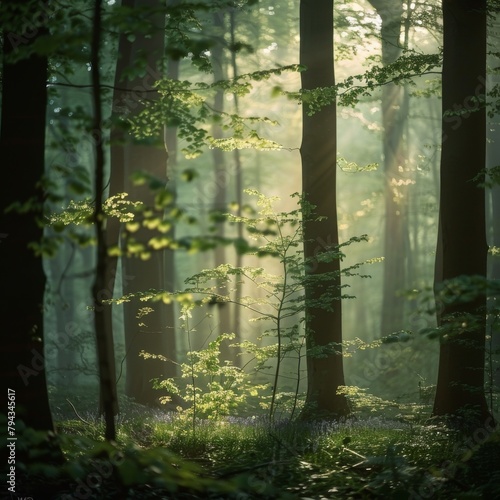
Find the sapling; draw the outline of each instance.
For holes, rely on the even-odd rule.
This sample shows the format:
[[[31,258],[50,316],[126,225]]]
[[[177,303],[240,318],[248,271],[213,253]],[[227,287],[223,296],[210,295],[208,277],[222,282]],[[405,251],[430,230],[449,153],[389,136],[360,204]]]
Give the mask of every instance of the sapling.
[[[275,337],[276,343],[266,346],[258,346],[255,342],[247,340],[237,345],[240,349],[251,354],[255,363],[255,369],[259,371],[267,367],[271,359],[275,360],[268,413],[269,422],[275,419],[281,378],[283,378],[283,363],[285,359],[296,360],[295,380],[290,417],[293,417],[299,403],[300,385],[302,378],[302,362],[306,334],[304,327],[305,295],[303,289],[311,284],[321,287],[323,292],[313,305],[317,308],[331,308],[333,300],[339,297],[335,282],[328,273],[306,276],[305,267],[315,265],[312,261],[304,260],[302,247],[304,223],[322,219],[314,213],[314,207],[296,192],[292,197],[298,198],[298,208],[288,212],[275,211],[276,196],[269,198],[254,190],[246,190],[247,194],[257,197],[258,214],[252,217],[228,214],[228,218],[232,223],[243,224],[251,240],[258,243],[246,253],[260,257],[271,257],[279,262],[281,274],[268,273],[265,268],[248,266],[238,267],[224,264],[212,269],[205,269],[185,280],[189,288],[183,291],[201,297],[200,304],[217,302],[232,303],[244,308],[255,316],[251,320],[269,324],[258,339],[265,337]],[[352,238],[338,246],[333,246],[319,256],[323,260],[343,259],[341,248],[355,242],[366,240],[365,236]],[[243,281],[251,284],[255,291],[264,292],[245,296],[232,295],[230,285]],[[324,356],[326,350],[335,349],[332,345],[311,348],[307,355]],[[347,276],[353,276],[361,264],[356,264],[340,271]],[[339,298],[349,298],[345,293]]]
[[[154,379],[154,388],[166,390],[170,394],[178,397],[187,404],[187,408],[176,407],[178,411],[186,417],[191,419],[192,433],[196,433],[197,421],[201,418],[216,420],[230,415],[245,403],[250,396],[255,397],[266,386],[252,384],[248,379],[248,374],[227,360],[224,364],[220,364],[221,343],[226,340],[232,340],[235,335],[223,333],[207,344],[206,348],[198,350],[193,350],[192,336],[197,330],[191,323],[191,311],[195,306],[194,302],[183,304],[181,312],[181,329],[186,333],[188,346],[187,361],[180,364],[181,378],[189,382],[183,387],[178,379],[170,378],[162,380]],[[169,362],[166,357],[144,353],[140,353],[145,359],[154,358]],[[161,396],[159,402],[165,404],[171,401],[171,396]]]
[[[188,406],[187,410],[178,409],[192,418],[192,427],[195,432],[197,417],[214,419],[231,414],[250,397],[260,396],[260,407],[267,409],[269,422],[275,421],[277,407],[289,401],[288,418],[292,419],[301,403],[300,389],[303,378],[303,359],[305,355],[323,357],[336,350],[337,345],[310,346],[305,354],[305,340],[310,333],[306,331],[304,318],[306,303],[304,290],[306,286],[317,286],[323,291],[308,307],[333,309],[335,300],[351,298],[349,294],[339,294],[337,281],[331,273],[306,275],[305,268],[315,265],[314,261],[303,257],[303,227],[306,222],[316,221],[322,218],[314,213],[314,207],[296,192],[292,197],[298,198],[298,207],[288,212],[280,212],[273,208],[278,198],[265,196],[254,190],[246,190],[249,195],[257,197],[258,212],[253,212],[251,217],[231,214],[225,214],[231,223],[244,225],[253,246],[238,239],[234,242],[238,250],[260,258],[267,264],[271,258],[273,263],[266,267],[221,265],[211,269],[205,269],[185,280],[187,287],[181,292],[174,293],[152,290],[140,294],[141,300],[176,300],[182,305],[181,328],[186,332],[188,343],[187,363],[180,364],[181,377],[190,381],[183,389],[176,379],[154,380],[155,386],[181,398]],[[209,343],[207,348],[195,351],[192,347],[191,337],[195,330],[190,323],[192,309],[216,303],[232,303],[243,308],[252,315],[250,320],[265,325],[257,341],[248,340],[232,345],[252,357],[241,369],[228,361],[220,363],[221,342],[234,339],[234,332],[224,332]],[[315,258],[324,261],[344,258],[343,248],[353,243],[367,240],[366,236],[352,238],[341,244],[328,248]],[[250,365],[257,374],[272,369],[270,391],[267,398],[261,393],[270,386],[266,384],[255,385],[249,383]],[[360,276],[357,271],[361,264],[355,264],[339,271],[345,276]],[[244,296],[234,292],[244,282],[252,287],[252,292]],[[285,379],[292,379],[292,390],[284,391],[283,383]],[[267,271],[277,261],[280,268],[279,275]],[[285,360],[293,365],[291,374],[283,373]],[[276,339],[274,343],[267,345],[258,344],[264,337]],[[169,360],[165,357],[142,352],[143,357]],[[171,399],[165,397],[160,399],[164,404]]]

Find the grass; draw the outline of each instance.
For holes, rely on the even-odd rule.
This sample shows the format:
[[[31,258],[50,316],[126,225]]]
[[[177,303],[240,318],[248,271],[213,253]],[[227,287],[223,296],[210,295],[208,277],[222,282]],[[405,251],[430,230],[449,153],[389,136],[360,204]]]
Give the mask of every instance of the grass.
[[[121,498],[315,498],[482,498],[485,494],[495,497],[500,491],[500,440],[498,430],[468,442],[444,426],[375,417],[352,420],[337,424],[325,422],[309,423],[291,423],[281,422],[270,425],[256,418],[234,419],[219,422],[199,421],[194,433],[191,421],[160,412],[144,417],[136,413],[130,418],[122,418],[119,427],[120,450],[132,460],[127,466],[130,482],[116,495],[126,495]],[[74,436],[63,440],[68,461],[80,460],[85,468],[82,440],[88,443],[103,438],[102,422],[87,423],[74,419],[58,422],[59,433]],[[162,460],[171,462],[178,471],[186,466],[192,480],[172,496],[164,482],[155,479],[155,466],[158,477],[162,474],[158,465]],[[97,490],[88,498],[114,498],[111,484],[103,497]],[[180,465],[176,457],[182,457],[190,466]],[[137,458],[142,454],[150,453],[147,459]],[[178,478],[174,475],[169,479],[174,483]],[[139,472],[140,467],[149,473]],[[199,480],[206,483],[195,484]]]
[[[37,462],[36,448],[44,439],[32,434],[19,437],[18,445],[34,451],[33,459],[22,478],[23,464],[18,462],[20,484],[28,484],[27,497],[40,490],[40,498],[67,500],[76,498],[116,500],[137,499],[265,499],[396,498],[417,500],[432,498],[445,499],[500,498],[500,432],[490,427],[477,429],[466,437],[442,423],[427,420],[431,408],[409,404],[391,413],[382,408],[354,412],[356,417],[341,423],[323,422],[277,422],[270,425],[265,418],[229,418],[220,421],[198,420],[194,432],[191,419],[138,405],[129,400],[122,400],[118,423],[118,445],[103,442],[104,424],[95,411],[81,412],[61,402],[54,411],[60,443],[66,458],[66,463],[57,467]],[[79,400],[74,397],[74,408],[92,408]]]

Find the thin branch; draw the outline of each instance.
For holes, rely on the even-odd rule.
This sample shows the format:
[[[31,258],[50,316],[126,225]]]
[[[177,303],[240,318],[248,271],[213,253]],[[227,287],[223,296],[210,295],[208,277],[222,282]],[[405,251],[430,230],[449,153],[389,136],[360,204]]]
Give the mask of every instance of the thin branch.
[[[73,411],[79,420],[88,425],[93,425],[88,421],[84,419],[84,418],[80,416],[75,407],[70,400],[66,398],[66,400],[71,407]]]

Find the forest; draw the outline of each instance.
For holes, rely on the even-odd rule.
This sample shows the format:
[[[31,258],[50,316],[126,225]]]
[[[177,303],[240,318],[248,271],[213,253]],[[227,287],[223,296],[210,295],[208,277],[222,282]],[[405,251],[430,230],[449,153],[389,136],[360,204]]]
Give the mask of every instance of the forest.
[[[0,186],[1,364],[2,499],[161,499],[500,498],[500,364],[500,2],[494,0],[192,0],[3,0],[0,4],[1,55]]]

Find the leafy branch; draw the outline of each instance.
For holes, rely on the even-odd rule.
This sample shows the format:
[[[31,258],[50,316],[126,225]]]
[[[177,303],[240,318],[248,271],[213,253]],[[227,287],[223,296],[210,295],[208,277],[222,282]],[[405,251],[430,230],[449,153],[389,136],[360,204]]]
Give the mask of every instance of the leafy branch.
[[[353,107],[364,97],[371,97],[374,90],[388,84],[405,85],[416,85],[413,79],[420,76],[431,74],[442,74],[434,69],[440,67],[442,63],[442,54],[428,54],[406,53],[390,64],[382,66],[375,65],[366,72],[360,75],[351,76],[332,87],[322,87],[310,90],[303,89],[297,92],[280,91],[282,94],[307,105],[308,114],[313,115],[321,109],[337,101],[339,105]]]

